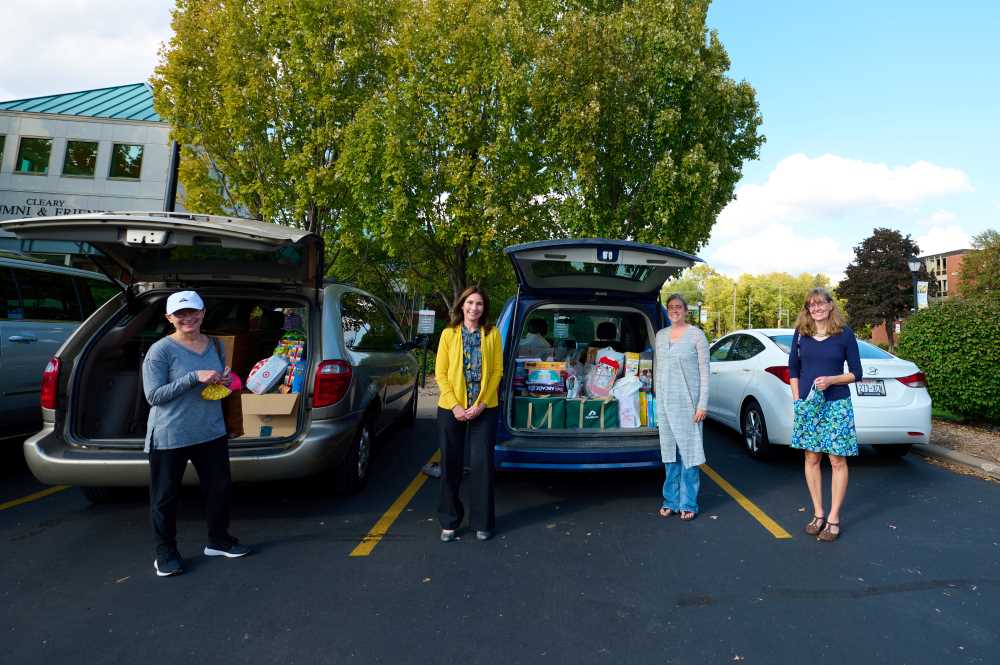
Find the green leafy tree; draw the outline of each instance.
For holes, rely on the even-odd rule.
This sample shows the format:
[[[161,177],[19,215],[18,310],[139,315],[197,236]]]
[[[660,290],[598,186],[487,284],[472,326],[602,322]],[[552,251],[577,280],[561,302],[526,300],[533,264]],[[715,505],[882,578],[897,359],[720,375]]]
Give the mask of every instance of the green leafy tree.
[[[1000,293],[1000,233],[993,229],[988,229],[972,237],[972,244],[975,251],[964,256],[961,267],[960,293],[965,297]]]
[[[532,50],[535,41],[514,4],[490,0],[433,0],[409,3],[400,21],[397,40],[387,52],[391,75],[380,93],[368,101],[351,127],[340,174],[351,185],[360,206],[367,234],[380,239],[391,257],[410,256],[409,268],[448,305],[473,279],[480,282],[501,264],[502,246],[534,236],[544,226],[546,206],[534,196],[542,189],[539,173],[541,168],[528,105]]]
[[[713,338],[750,325],[754,327],[792,327],[809,290],[817,286],[830,287],[830,278],[821,274],[802,274],[795,276],[785,273],[770,273],[762,275],[743,274],[736,280],[717,272],[706,264],[699,264],[665,283],[661,292],[661,300],[675,292],[681,293],[694,308],[694,302],[701,301],[706,312],[705,330]]]
[[[320,233],[332,240],[344,234],[358,233],[350,190],[336,175],[335,166],[343,151],[343,132],[363,103],[384,83],[385,62],[383,52],[396,16],[396,0],[249,0],[241,3],[217,0],[178,0],[172,19],[174,36],[161,52],[161,61],[152,79],[156,109],[173,127],[173,137],[185,146],[180,177],[187,193],[186,205],[204,212],[233,211]]]
[[[547,182],[560,227],[569,235],[625,238],[668,245],[693,252],[705,244],[719,212],[731,200],[745,160],[756,158],[764,138],[757,133],[761,120],[753,87],[725,76],[731,62],[716,33],[706,29],[707,0],[622,0],[615,2],[550,2],[541,20],[544,37],[530,99],[544,139]]]
[[[838,295],[846,300],[846,308],[852,327],[860,328],[867,324],[874,325],[885,324],[890,350],[895,346],[893,322],[915,307],[912,280],[913,276],[908,266],[908,258],[919,255],[919,247],[910,237],[892,229],[876,228],[873,234],[854,248],[855,260],[846,267],[846,276],[837,289]],[[936,295],[936,281],[932,280],[922,261],[917,276],[918,280],[928,281],[932,296]]]

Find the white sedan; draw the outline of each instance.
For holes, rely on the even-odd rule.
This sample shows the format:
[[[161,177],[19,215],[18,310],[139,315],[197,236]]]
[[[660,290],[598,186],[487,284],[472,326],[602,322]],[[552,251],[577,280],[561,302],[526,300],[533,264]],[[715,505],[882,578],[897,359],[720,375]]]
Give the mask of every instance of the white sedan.
[[[793,333],[793,329],[748,329],[733,332],[721,338],[710,347],[711,370],[708,417],[741,433],[748,453],[754,458],[763,459],[773,452],[772,445],[790,445],[793,415],[788,366],[788,355]],[[912,444],[928,443],[931,431],[931,399],[926,386],[926,377],[914,363],[899,358],[867,342],[858,341],[864,377],[850,387],[859,443],[872,446],[883,455],[898,457],[907,454]]]

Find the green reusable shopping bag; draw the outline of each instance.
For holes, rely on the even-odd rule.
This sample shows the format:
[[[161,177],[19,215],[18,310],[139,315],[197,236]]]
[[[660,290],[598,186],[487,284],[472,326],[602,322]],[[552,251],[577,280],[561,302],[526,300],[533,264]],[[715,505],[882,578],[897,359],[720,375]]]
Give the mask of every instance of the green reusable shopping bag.
[[[514,397],[514,428],[535,430],[542,429],[565,429],[566,400],[561,398]]]
[[[610,429],[619,427],[618,408],[617,400],[612,399],[567,399],[565,422],[567,428],[582,429]]]

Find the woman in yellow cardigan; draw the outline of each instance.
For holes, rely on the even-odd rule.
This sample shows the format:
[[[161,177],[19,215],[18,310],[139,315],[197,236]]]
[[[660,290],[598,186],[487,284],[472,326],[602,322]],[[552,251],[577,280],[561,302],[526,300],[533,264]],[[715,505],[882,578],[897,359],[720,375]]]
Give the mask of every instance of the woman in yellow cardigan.
[[[463,478],[465,443],[469,441],[470,467],[469,484],[470,524],[479,540],[487,540],[492,536],[495,520],[494,493],[494,450],[497,422],[498,388],[502,374],[502,348],[498,330],[487,322],[489,314],[489,298],[478,286],[472,286],[463,291],[451,313],[450,326],[442,331],[436,358],[436,380],[440,390],[437,418],[441,450],[441,472],[439,518],[442,529],[441,540],[446,543],[454,540],[456,531],[463,521],[464,511],[459,494]]]

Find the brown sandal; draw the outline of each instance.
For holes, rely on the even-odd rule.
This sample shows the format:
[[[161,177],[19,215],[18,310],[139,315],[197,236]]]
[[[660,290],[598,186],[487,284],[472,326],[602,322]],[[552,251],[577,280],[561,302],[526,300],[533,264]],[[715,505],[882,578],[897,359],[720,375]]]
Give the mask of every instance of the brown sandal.
[[[676,513],[672,509],[664,507],[659,508],[659,515],[664,518],[671,516]]]
[[[834,542],[840,535],[839,523],[827,522],[822,531],[818,534],[817,539],[826,542]],[[830,527],[836,527],[838,531],[833,532]]]
[[[815,516],[804,528],[805,533],[812,536],[816,536],[824,529],[826,522],[824,517],[820,516]]]

